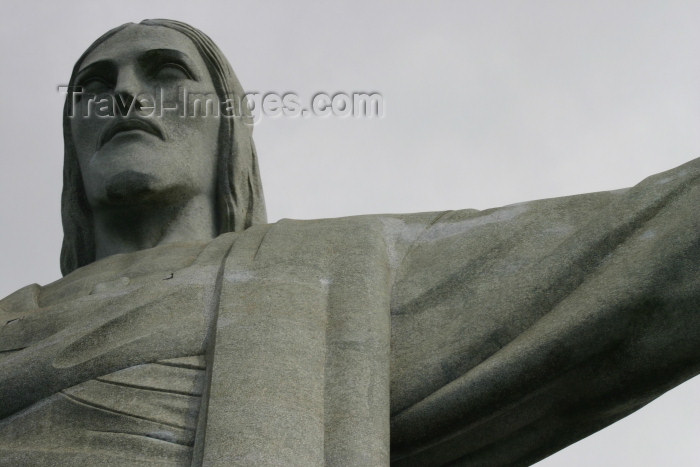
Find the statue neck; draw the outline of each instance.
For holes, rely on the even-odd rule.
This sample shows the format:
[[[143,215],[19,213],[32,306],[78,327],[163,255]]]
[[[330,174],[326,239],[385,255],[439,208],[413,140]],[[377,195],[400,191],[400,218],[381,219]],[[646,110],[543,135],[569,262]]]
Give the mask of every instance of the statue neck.
[[[111,207],[94,210],[94,216],[96,259],[100,259],[114,254],[132,252],[170,243],[205,241],[213,239],[216,235],[216,222],[214,201],[205,195],[200,195],[178,204],[137,206]]]

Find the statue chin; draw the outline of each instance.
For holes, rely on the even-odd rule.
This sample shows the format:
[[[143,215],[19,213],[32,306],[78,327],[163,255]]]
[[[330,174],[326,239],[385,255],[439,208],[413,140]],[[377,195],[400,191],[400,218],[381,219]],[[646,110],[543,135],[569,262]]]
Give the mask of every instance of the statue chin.
[[[176,206],[191,197],[191,188],[182,183],[167,184],[157,176],[132,170],[127,170],[119,173],[109,178],[104,185],[104,192],[94,199],[93,204],[99,204],[103,207],[119,207],[140,206],[156,208],[161,208],[167,206]]]
[[[151,175],[129,170],[118,174],[110,178],[105,186],[105,201],[111,205],[128,205],[137,204],[151,199],[157,195],[157,191],[155,188],[157,181],[156,177]]]

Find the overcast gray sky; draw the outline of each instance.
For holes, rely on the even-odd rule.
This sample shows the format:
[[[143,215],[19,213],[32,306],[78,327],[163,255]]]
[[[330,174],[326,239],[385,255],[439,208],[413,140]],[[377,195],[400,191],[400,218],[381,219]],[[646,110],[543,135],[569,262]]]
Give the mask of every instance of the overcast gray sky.
[[[376,91],[384,97],[384,118],[263,118],[254,130],[271,222],[283,217],[318,218],[359,214],[492,207],[526,200],[621,188],[700,156],[700,1],[437,1],[419,3],[354,1],[326,3],[305,2],[201,1],[40,2],[27,0],[5,4],[0,18],[1,92],[0,225],[0,297],[32,282],[43,284],[59,278],[58,257],[62,235],[59,211],[63,149],[61,123],[62,98],[55,87],[67,83],[72,66],[84,49],[106,30],[124,22],[161,17],[183,20],[203,30],[222,48],[247,91],[295,92],[307,100],[316,92]],[[698,465],[700,461],[700,380],[694,379],[621,422],[545,460],[541,465],[555,466],[624,465]]]

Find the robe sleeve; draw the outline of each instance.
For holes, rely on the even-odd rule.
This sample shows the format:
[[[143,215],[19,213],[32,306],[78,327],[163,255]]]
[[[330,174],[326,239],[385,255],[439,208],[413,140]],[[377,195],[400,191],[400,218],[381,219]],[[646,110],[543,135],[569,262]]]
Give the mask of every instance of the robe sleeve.
[[[418,226],[405,219],[405,231],[420,229],[397,269],[391,297],[392,328],[391,435],[392,465],[528,465],[622,418],[700,371],[700,218],[697,207],[700,202],[700,158],[677,168],[651,177],[630,189],[523,203],[484,211],[453,211],[435,215],[429,225]]]

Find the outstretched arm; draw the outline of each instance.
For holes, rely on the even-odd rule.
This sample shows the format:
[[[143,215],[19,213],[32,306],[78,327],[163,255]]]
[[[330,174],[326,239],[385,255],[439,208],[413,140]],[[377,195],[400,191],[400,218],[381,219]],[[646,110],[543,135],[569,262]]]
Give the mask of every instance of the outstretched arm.
[[[650,178],[629,190],[539,201],[482,212],[454,212],[437,219],[411,247],[397,277],[392,306],[392,460],[397,465],[499,465],[532,463],[629,414],[671,388],[700,372],[700,220],[696,209],[700,198],[700,159]]]

